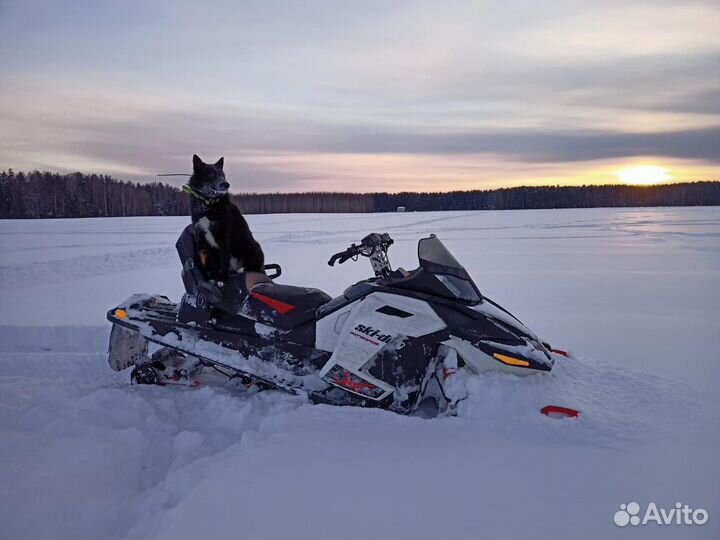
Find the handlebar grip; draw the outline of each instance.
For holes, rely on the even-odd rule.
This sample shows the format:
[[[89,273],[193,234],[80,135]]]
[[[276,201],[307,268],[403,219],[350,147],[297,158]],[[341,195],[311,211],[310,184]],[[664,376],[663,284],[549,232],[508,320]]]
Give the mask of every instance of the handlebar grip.
[[[329,260],[328,263],[329,266],[334,266],[335,262],[339,259],[343,258],[343,256],[347,253],[345,252],[335,253]],[[340,263],[341,265],[347,259],[343,259]]]
[[[342,252],[337,253],[332,256],[328,262],[328,265],[333,266],[336,261],[338,261],[340,265],[358,254],[358,248],[354,245]]]

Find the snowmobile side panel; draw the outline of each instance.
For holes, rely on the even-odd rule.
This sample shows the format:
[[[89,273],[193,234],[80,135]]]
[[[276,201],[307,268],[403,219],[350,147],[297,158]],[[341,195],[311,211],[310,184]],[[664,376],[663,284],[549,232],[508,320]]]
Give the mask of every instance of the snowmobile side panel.
[[[341,334],[345,322],[355,306],[355,304],[345,304],[341,309],[335,310],[317,321],[316,326],[316,338],[315,347],[321,350],[331,352],[335,349],[338,339]]]
[[[406,296],[375,292],[354,303],[341,328],[338,322],[342,316],[337,317],[333,326],[324,328],[325,332],[339,332],[332,356],[319,373],[328,382],[377,401],[384,399],[399,388],[409,386],[416,390],[432,355],[414,356],[414,352],[420,352],[424,347],[422,340],[407,340],[436,333],[445,329],[446,325],[427,302]],[[417,347],[418,351],[408,351],[408,357],[412,354],[417,369],[409,373],[398,366],[398,359],[406,346]],[[358,392],[358,386],[350,381],[351,375],[386,390],[382,393],[372,392],[368,393]],[[418,358],[425,358],[419,363]],[[337,365],[343,370],[338,371]]]

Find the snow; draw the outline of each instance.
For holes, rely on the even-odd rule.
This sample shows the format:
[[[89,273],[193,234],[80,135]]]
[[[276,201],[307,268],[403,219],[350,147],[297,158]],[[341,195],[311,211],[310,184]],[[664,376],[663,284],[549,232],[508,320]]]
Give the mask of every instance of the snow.
[[[571,359],[558,357],[552,373],[521,377],[500,373],[458,378],[452,390],[469,396],[459,404],[459,417],[427,420],[374,410],[309,405],[303,398],[280,392],[249,392],[231,388],[144,387],[128,385],[128,372],[115,373],[108,367],[105,353],[109,331],[104,313],[135,292],[157,293],[178,300],[183,291],[174,243],[189,218],[123,218],[0,222],[0,537],[5,538],[434,538],[717,538],[720,534],[720,470],[717,466],[720,420],[717,386],[720,379],[720,208],[627,209],[592,210],[247,216],[269,260],[284,266],[280,282],[321,288],[332,295],[372,272],[366,260],[329,268],[328,257],[372,231],[389,232],[396,241],[389,255],[394,266],[415,267],[417,239],[434,231],[475,278],[480,290],[508,309],[551,345],[575,353]],[[621,505],[634,501],[671,509],[677,501],[709,511],[707,525],[617,527],[611,518]],[[538,413],[548,403],[581,410],[577,419],[552,419]]]

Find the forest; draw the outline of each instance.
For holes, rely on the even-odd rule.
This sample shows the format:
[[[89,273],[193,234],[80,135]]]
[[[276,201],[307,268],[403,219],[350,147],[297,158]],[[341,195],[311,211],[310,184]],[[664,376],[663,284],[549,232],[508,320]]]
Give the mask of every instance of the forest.
[[[676,206],[707,206],[720,205],[720,181],[699,181],[648,186],[612,185],[515,187],[501,189],[442,192],[360,193],[332,192],[276,193],[249,193],[233,194],[232,199],[245,214],[279,213],[351,213],[408,211],[544,209],[565,208]],[[8,169],[0,173],[0,218],[56,218],[189,215],[189,198],[177,187],[157,182],[137,183],[119,180],[105,175],[74,173],[62,174],[41,171],[19,172]]]

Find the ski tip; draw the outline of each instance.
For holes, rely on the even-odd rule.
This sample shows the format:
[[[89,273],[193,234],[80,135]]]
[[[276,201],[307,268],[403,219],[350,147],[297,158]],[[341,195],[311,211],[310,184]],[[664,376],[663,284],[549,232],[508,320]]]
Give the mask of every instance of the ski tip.
[[[579,416],[580,411],[573,409],[565,407],[553,405],[544,406],[540,411],[542,414],[552,418],[574,418]]]

